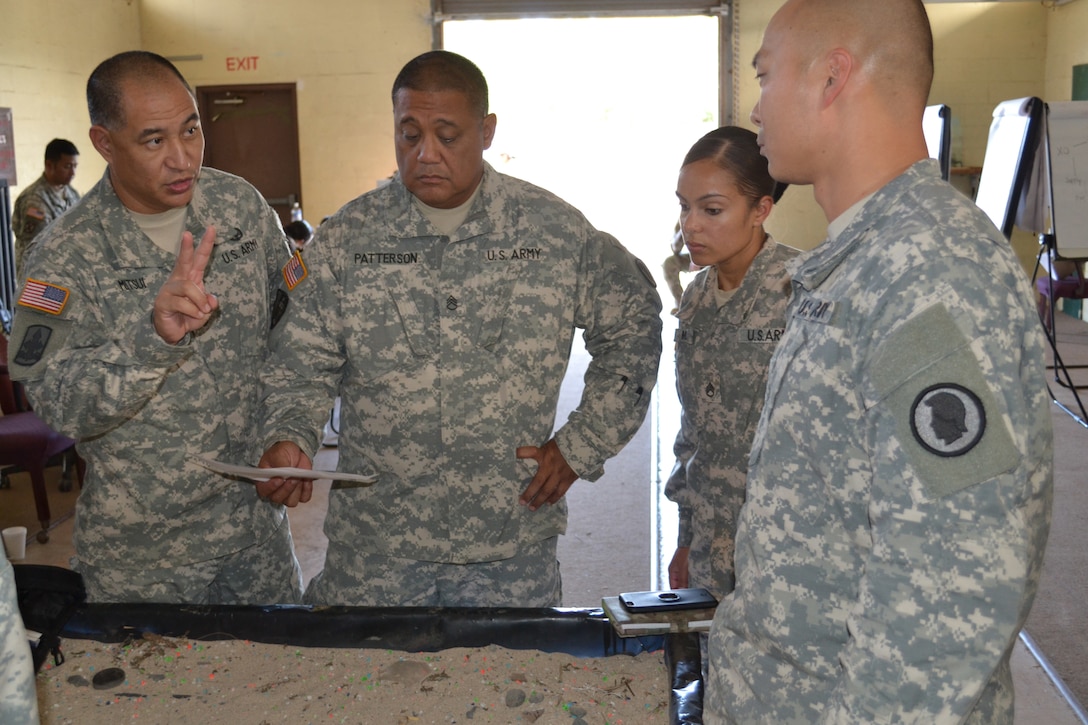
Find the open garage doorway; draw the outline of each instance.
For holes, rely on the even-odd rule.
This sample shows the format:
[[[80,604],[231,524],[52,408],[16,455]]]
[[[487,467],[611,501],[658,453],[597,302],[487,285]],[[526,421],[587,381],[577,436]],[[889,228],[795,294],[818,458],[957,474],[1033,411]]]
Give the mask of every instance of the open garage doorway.
[[[684,153],[699,136],[718,126],[719,20],[709,16],[682,17],[586,18],[451,21],[443,24],[443,47],[472,59],[484,72],[489,84],[492,110],[499,117],[495,140],[485,157],[496,169],[544,187],[578,207],[600,229],[609,231],[656,272],[667,253],[678,211],[675,195],[676,175]]]
[[[721,28],[715,16],[662,17],[558,18],[444,21],[442,47],[470,58],[480,67],[489,83],[491,109],[499,118],[494,143],[484,157],[498,170],[546,188],[579,208],[596,227],[611,233],[643,261],[657,279],[665,310],[664,351],[658,385],[646,424],[625,451],[607,464],[605,477],[596,483],[578,482],[567,495],[570,511],[567,536],[560,537],[559,554],[565,591],[595,592],[584,601],[564,600],[564,606],[597,606],[600,597],[634,589],[667,587],[667,564],[676,546],[677,508],[663,497],[663,486],[673,463],[672,445],[679,426],[679,408],[673,380],[671,297],[661,275],[679,210],[675,194],[676,177],[684,155],[697,138],[718,126]],[[577,402],[587,358],[578,336],[557,415],[561,424]]]

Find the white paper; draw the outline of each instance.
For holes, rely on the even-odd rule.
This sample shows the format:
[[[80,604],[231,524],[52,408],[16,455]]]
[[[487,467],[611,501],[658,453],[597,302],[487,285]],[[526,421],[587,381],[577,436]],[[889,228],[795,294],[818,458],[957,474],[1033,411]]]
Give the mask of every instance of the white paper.
[[[330,471],[313,470],[291,467],[269,468],[261,468],[231,464],[199,456],[198,461],[203,465],[213,471],[227,475],[245,478],[256,481],[266,481],[272,478],[329,479],[364,484],[371,484],[378,480],[376,475],[364,475]]]

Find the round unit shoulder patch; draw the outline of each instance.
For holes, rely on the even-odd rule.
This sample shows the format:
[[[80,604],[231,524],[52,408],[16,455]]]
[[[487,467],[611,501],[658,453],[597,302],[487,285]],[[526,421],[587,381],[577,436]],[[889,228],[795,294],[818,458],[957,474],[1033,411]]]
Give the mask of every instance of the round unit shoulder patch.
[[[986,420],[984,408],[980,399],[976,394],[964,387],[953,383],[941,383],[926,388],[915,399],[911,407],[911,430],[917,442],[931,453],[944,457],[954,457],[964,455],[976,446],[982,438],[986,428]]]

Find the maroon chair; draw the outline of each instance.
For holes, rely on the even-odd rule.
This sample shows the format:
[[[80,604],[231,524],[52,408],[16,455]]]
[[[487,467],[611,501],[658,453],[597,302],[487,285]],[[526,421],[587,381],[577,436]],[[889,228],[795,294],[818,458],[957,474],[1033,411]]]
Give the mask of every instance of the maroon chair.
[[[1058,299],[1085,300],[1088,296],[1088,281],[1077,272],[1070,276],[1060,279],[1053,279],[1048,276],[1041,276],[1035,280],[1036,288],[1040,295],[1039,302],[1039,310],[1041,321],[1048,332],[1052,332],[1055,308]]]
[[[0,334],[0,406],[4,412],[0,419],[0,466],[16,466],[30,475],[38,520],[43,528],[37,534],[38,542],[48,542],[51,516],[45,485],[44,471],[52,459],[62,454],[63,476],[70,476],[72,472],[71,461],[75,462],[76,482],[82,487],[85,464],[75,451],[75,441],[56,432],[47,425],[31,410],[20,410],[18,403],[20,396],[15,389],[8,373],[6,336]],[[4,470],[2,476],[6,485],[10,485],[9,470]]]

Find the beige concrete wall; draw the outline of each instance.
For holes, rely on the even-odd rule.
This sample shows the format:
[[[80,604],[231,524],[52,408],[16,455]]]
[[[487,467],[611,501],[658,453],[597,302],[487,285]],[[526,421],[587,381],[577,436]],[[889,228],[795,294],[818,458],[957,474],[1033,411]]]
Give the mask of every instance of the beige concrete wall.
[[[84,192],[100,177],[106,166],[90,144],[84,88],[87,76],[99,61],[119,51],[142,48],[170,56],[201,56],[201,61],[179,60],[175,63],[193,86],[262,83],[295,83],[297,87],[302,183],[306,217],[316,222],[394,171],[389,90],[396,73],[408,59],[431,48],[430,0],[329,0],[308,4],[273,1],[257,4],[233,0],[0,0],[0,15],[5,29],[0,47],[0,107],[12,107],[20,186],[13,188],[13,195],[41,173],[44,146],[53,136],[71,139],[82,151],[75,187]]]
[[[12,108],[18,185],[12,188],[12,199],[43,172],[44,146],[53,138],[67,138],[80,150],[80,163],[73,186],[82,192],[88,191],[104,172],[105,163],[93,148],[88,137],[89,122],[85,97],[86,79],[97,63],[111,54],[140,46],[139,4],[130,0],[0,0],[0,107]]]
[[[1048,10],[1038,2],[1003,2],[999,3],[961,3],[930,5],[928,9],[934,31],[935,76],[930,102],[949,104],[956,123],[953,154],[966,166],[982,166],[994,107],[1004,100],[1029,96],[1045,97],[1045,80]],[[1010,241],[1028,275],[1034,270],[1038,249],[1037,237],[1016,228]]]
[[[934,31],[935,77],[929,101],[948,104],[958,122],[963,150],[953,153],[967,166],[982,166],[993,108],[1002,101],[1027,96],[1043,96],[1047,38],[1047,10],[1038,2],[1014,2],[988,3],[977,2],[930,5],[928,10]]]
[[[168,56],[200,56],[201,60],[178,60],[176,64],[193,86],[270,83],[296,83],[297,94],[303,203],[306,218],[315,223],[394,171],[390,90],[394,77],[406,61],[431,47],[430,0],[325,0],[315,3],[269,1],[256,4],[243,0],[141,0],[143,48]]]
[[[751,62],[761,44],[764,29],[784,0],[737,0],[738,42],[735,73],[737,98],[735,124],[755,130],[749,115],[759,98],[759,89]],[[826,219],[815,201],[810,187],[791,187],[785,194],[766,224],[768,231],[780,242],[802,249],[809,249],[820,243],[826,236]]]
[[[1047,39],[1045,97],[1046,101],[1065,101],[1071,99],[1073,66],[1088,63],[1088,2],[1079,1],[1047,11]]]

